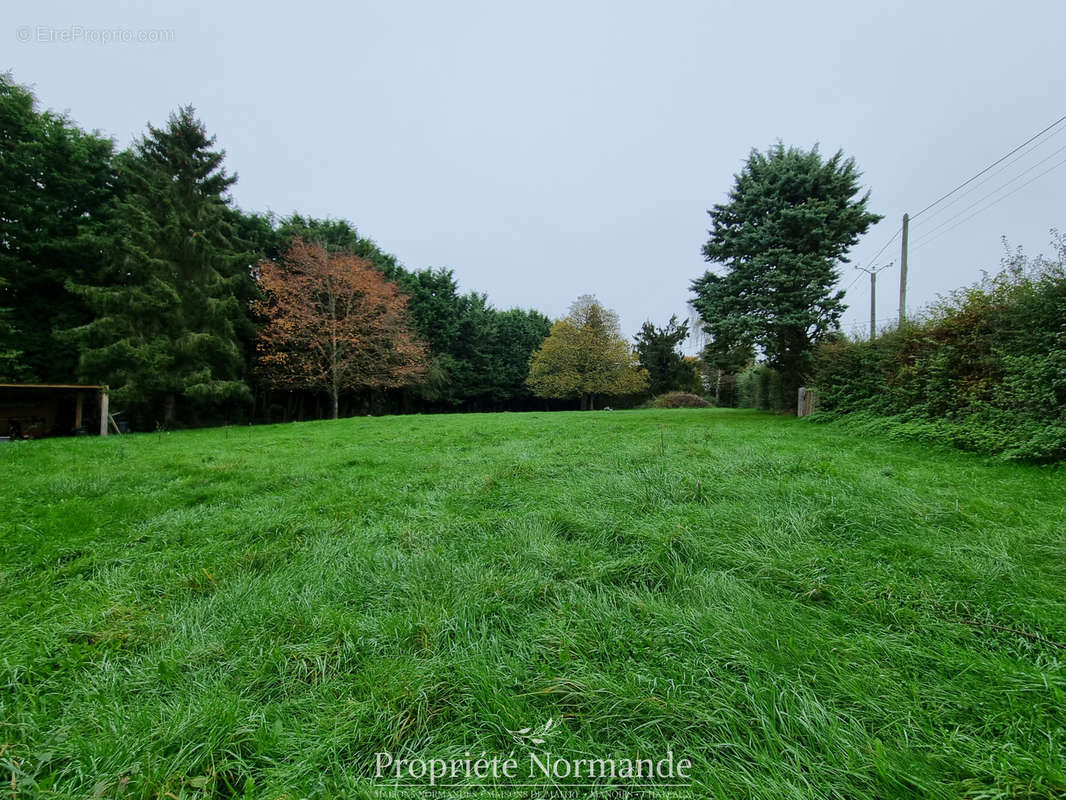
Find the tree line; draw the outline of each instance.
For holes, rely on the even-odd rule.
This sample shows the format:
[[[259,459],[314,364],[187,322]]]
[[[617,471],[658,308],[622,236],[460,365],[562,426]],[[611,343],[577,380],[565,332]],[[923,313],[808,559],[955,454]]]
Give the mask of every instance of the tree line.
[[[275,421],[362,413],[515,410],[633,404],[677,390],[714,396],[716,403],[794,409],[797,387],[811,379],[825,383],[825,404],[840,410],[862,407],[850,398],[928,370],[927,392],[967,394],[936,383],[960,343],[940,340],[928,353],[906,337],[890,368],[878,361],[876,371],[895,376],[865,384],[867,373],[848,371],[849,359],[872,365],[888,345],[845,346],[839,330],[845,295],[837,286],[851,247],[882,217],[870,211],[854,159],[776,144],[763,152],[752,150],[724,202],[712,207],[703,256],[713,266],[691,283],[691,302],[706,342],[699,360],[683,356],[690,325],[673,317],[662,327],[646,321],[631,343],[622,337],[617,315],[592,296],[578,297],[565,317],[554,321],[534,309],[495,309],[482,292],[462,292],[450,268],[409,269],[346,220],[248,212],[237,207],[230,193],[238,177],[225,171],[224,154],[188,106],[123,150],[98,132],[85,132],[63,115],[38,110],[31,91],[0,74],[0,382],[107,383],[135,428],[254,420]],[[1061,409],[1053,368],[1060,356],[1057,341],[1035,352],[1047,381],[1029,388],[1046,406],[1040,425]],[[1004,388],[972,405],[988,417],[1006,412],[1007,401],[1033,405],[1020,390]],[[1006,376],[1029,356],[1017,347],[1003,359],[1000,349],[973,358],[1000,363]],[[903,393],[877,390],[901,414]],[[941,408],[921,392],[907,408]],[[981,387],[1000,380],[982,373]]]
[[[295,213],[282,217],[239,209],[230,193],[238,177],[226,171],[225,154],[190,107],[181,108],[123,151],[101,133],[84,131],[64,115],[38,109],[31,90],[0,74],[0,179],[6,189],[0,197],[0,382],[105,383],[135,429],[259,420],[272,421],[362,413],[592,407],[598,397],[637,399],[699,380],[679,349],[688,329],[672,319],[665,329],[646,323],[633,346],[622,338],[616,316],[593,297],[580,297],[565,318],[554,322],[535,309],[495,309],[482,292],[462,292],[451,269],[408,269],[346,220],[314,218]]]

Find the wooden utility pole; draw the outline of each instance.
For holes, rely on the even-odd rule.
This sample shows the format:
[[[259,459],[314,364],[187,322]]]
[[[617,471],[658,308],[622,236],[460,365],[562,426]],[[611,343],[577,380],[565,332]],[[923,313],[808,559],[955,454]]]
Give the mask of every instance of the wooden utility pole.
[[[876,336],[876,276],[878,272],[892,266],[892,261],[879,267],[874,268],[856,267],[862,271],[867,272],[870,276],[870,339],[873,340]]]
[[[877,270],[869,270],[870,280],[870,338],[872,342],[876,335],[876,280]]]
[[[901,328],[905,322],[906,308],[906,294],[907,286],[908,258],[909,215],[905,212],[902,219],[901,269],[900,276],[900,284],[898,324]]]

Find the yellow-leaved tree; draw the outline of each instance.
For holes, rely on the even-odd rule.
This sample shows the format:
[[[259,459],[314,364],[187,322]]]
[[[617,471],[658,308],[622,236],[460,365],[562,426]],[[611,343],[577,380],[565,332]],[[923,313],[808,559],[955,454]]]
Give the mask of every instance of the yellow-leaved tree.
[[[566,317],[556,321],[539,349],[532,355],[527,383],[537,396],[549,398],[580,399],[582,411],[594,408],[596,397],[613,397],[637,394],[648,387],[648,373],[638,366],[637,357],[621,334],[618,316],[615,312],[605,308],[592,295],[583,295],[572,304]]]

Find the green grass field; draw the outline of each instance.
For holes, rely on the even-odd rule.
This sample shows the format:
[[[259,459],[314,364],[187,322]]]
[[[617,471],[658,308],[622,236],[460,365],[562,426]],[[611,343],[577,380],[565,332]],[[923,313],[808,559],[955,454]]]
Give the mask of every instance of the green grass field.
[[[748,411],[655,411],[395,417],[3,445],[0,586],[0,789],[9,797],[389,797],[398,793],[373,775],[375,753],[437,758],[549,751],[565,758],[657,758],[668,750],[693,761],[690,786],[645,789],[646,795],[735,798],[1064,797],[1066,786],[1066,473],[882,440],[854,440],[842,429]],[[621,797],[638,793],[624,782],[605,780],[579,793]],[[543,790],[499,790],[502,797],[565,795],[542,777]],[[540,746],[509,732],[553,722]]]

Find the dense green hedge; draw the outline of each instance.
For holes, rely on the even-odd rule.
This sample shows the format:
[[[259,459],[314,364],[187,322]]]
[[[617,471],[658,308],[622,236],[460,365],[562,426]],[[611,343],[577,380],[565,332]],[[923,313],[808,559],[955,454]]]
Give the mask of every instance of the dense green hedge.
[[[790,404],[785,396],[784,384],[779,373],[764,363],[753,364],[736,376],[734,397],[736,407],[750,408],[780,412],[788,409]]]
[[[1057,258],[1027,258],[1019,252],[1007,257],[1003,271],[941,300],[920,320],[870,341],[838,340],[824,344],[817,353],[813,384],[818,386],[823,419],[843,414],[858,414],[848,424],[877,428],[930,441],[942,441],[980,452],[1004,454],[1007,458],[1047,462],[1066,460],[1066,239],[1056,235]]]

